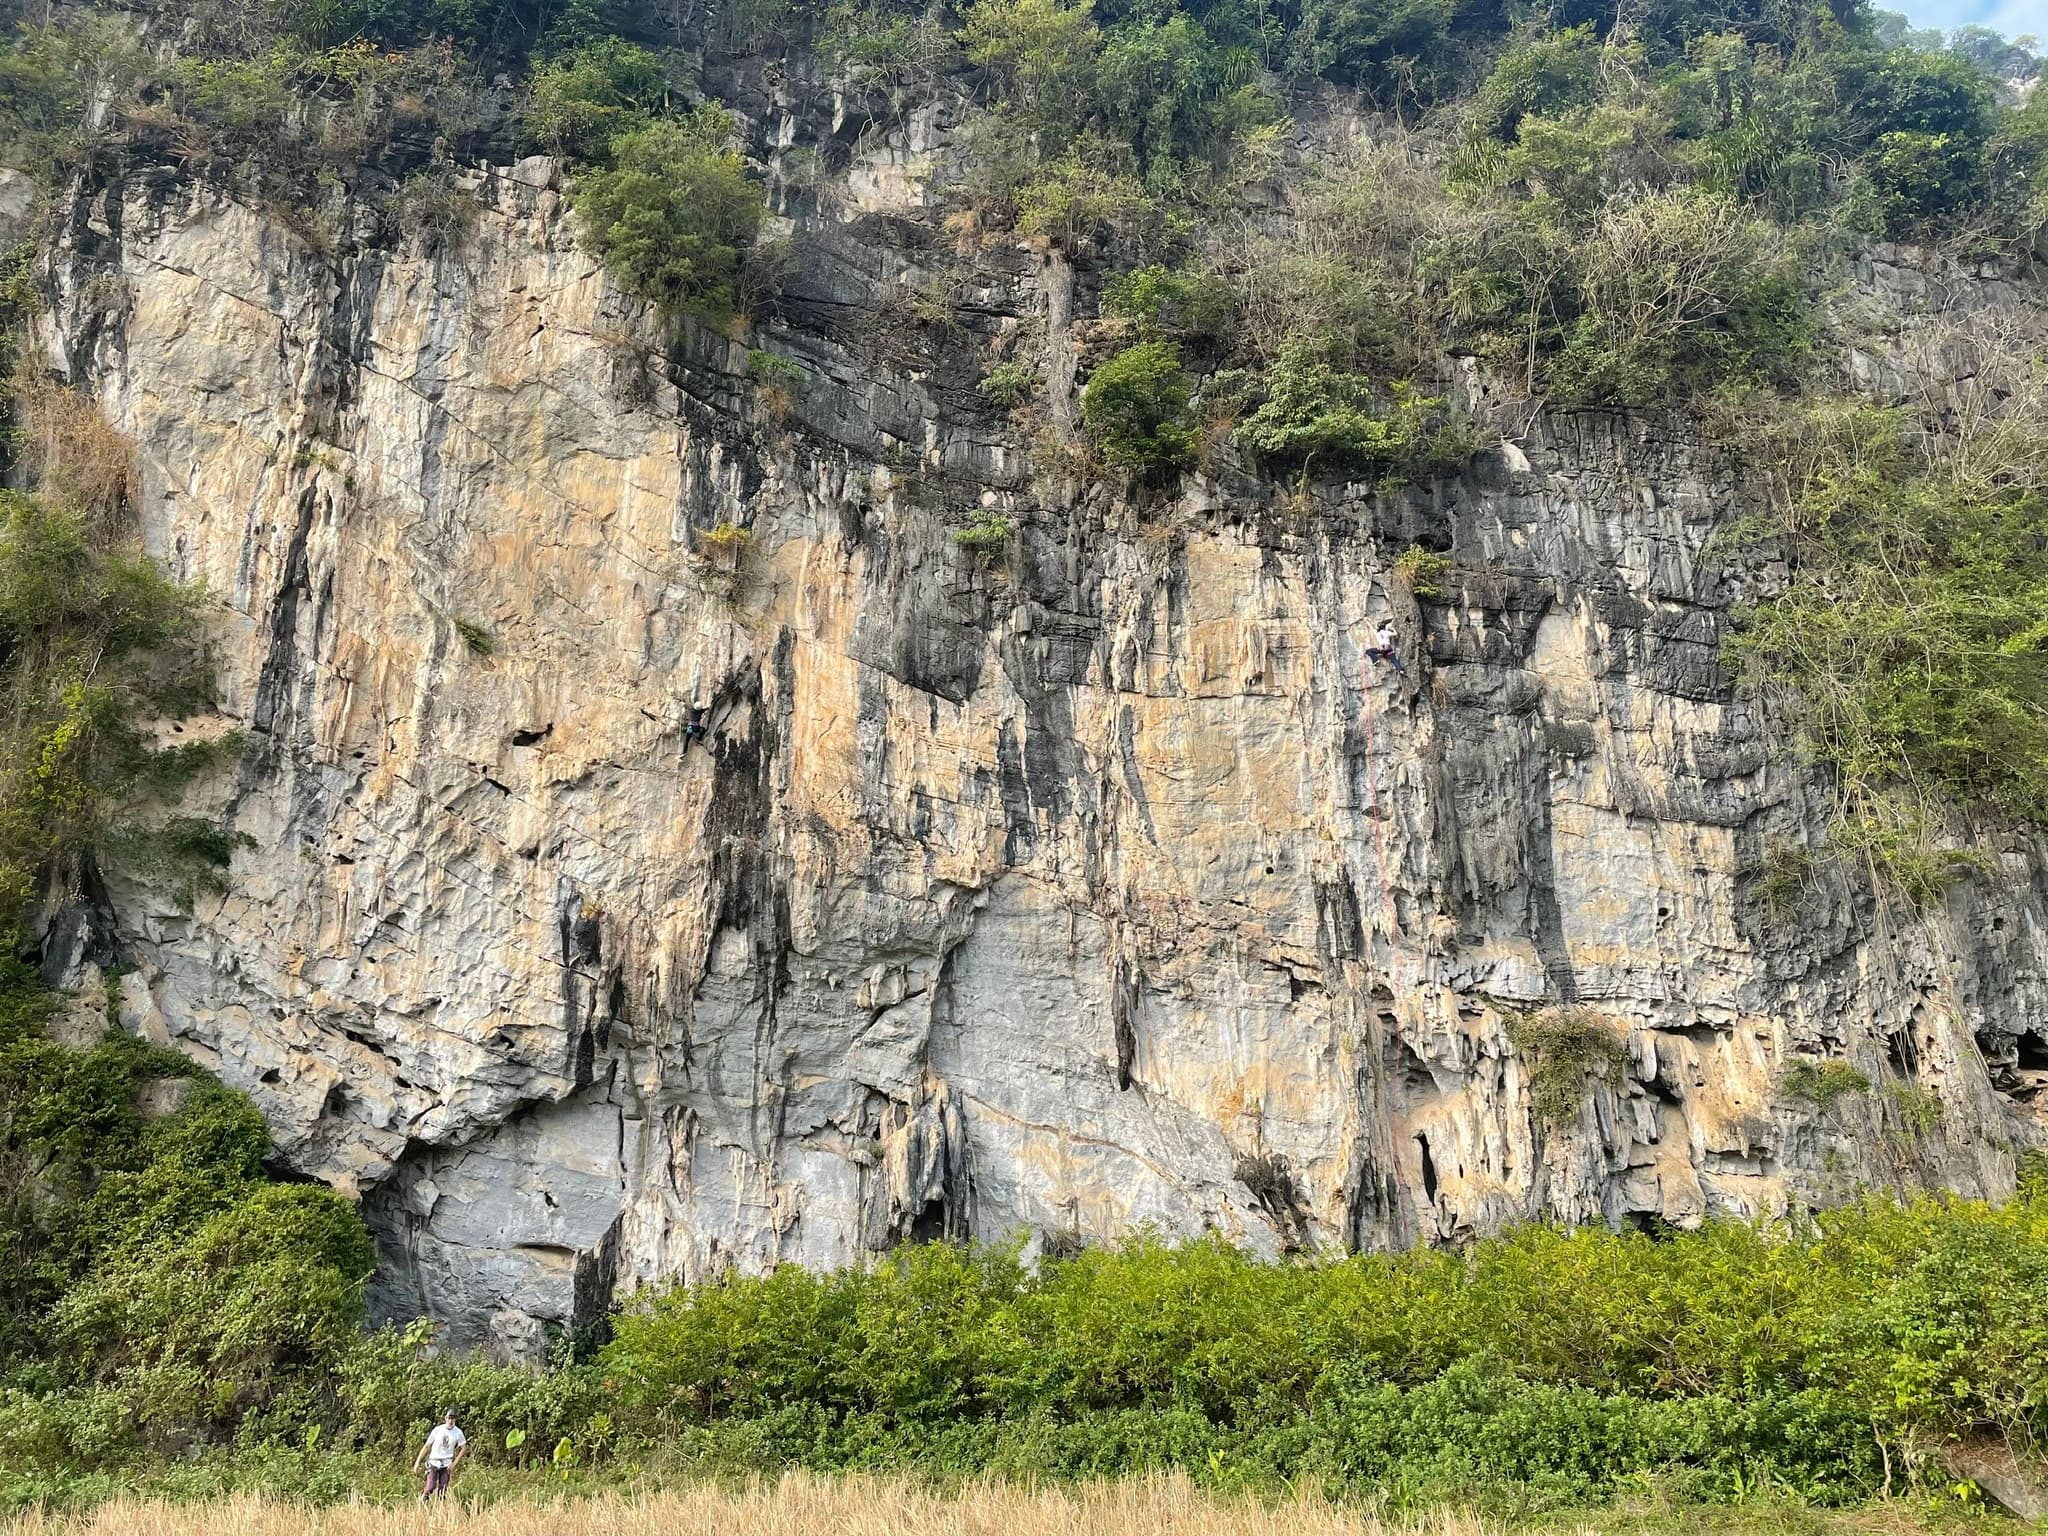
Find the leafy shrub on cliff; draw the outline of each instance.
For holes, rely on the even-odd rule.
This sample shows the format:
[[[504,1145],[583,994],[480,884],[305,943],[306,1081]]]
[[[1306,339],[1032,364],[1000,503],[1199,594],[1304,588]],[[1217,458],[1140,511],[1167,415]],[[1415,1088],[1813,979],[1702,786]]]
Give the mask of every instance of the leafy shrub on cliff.
[[[484,108],[474,66],[448,49],[425,44],[406,50],[384,50],[356,37],[321,49],[284,39],[250,52],[194,49],[157,64],[130,99],[113,101],[135,146],[201,166],[216,166],[243,195],[285,216],[309,240],[321,244],[339,233],[320,211],[347,183],[360,180],[365,163],[386,159],[395,140],[415,135],[457,140],[477,126]],[[389,194],[384,186],[363,187],[364,196],[381,203]]]
[[[122,101],[153,72],[153,63],[127,26],[114,16],[88,13],[60,23],[51,19],[38,27],[24,22],[0,50],[0,163],[24,169],[46,182],[62,174],[104,140],[104,130],[96,128],[92,116],[96,100]]]
[[[1577,259],[1578,318],[1550,372],[1555,395],[1572,402],[1651,405],[1741,377],[1789,383],[1804,359],[1812,327],[1797,277],[1775,231],[1726,195],[1689,189],[1612,203],[1594,221]]]
[[[1869,1078],[1847,1062],[1839,1060],[1812,1061],[1800,1060],[1787,1064],[1780,1077],[1780,1089],[1785,1095],[1810,1101],[1824,1114],[1831,1114],[1843,1099],[1869,1091],[1872,1085]]]
[[[670,85],[661,60],[650,51],[619,38],[602,38],[546,60],[533,71],[521,117],[522,129],[532,143],[550,153],[586,159],[605,158],[615,137],[647,124],[667,107]]]
[[[979,512],[964,525],[954,530],[953,539],[957,546],[979,561],[992,562],[1009,548],[1016,534],[1015,521],[1005,514],[989,510]]]
[[[1541,1120],[1559,1126],[1576,1119],[1586,1095],[1588,1077],[1599,1077],[1619,1087],[1625,1067],[1625,1053],[1616,1027],[1608,1020],[1580,1008],[1553,1008],[1521,1016],[1509,1024],[1508,1035],[1524,1065],[1532,1108]]]
[[[1450,467],[1469,454],[1471,445],[1444,418],[1444,400],[1419,394],[1409,382],[1399,379],[1383,388],[1372,379],[1338,365],[1326,339],[1298,336],[1283,343],[1261,382],[1261,400],[1236,428],[1235,439],[1250,454],[1272,466],[1303,474],[1404,469],[1424,473]]]
[[[1448,555],[1428,550],[1420,546],[1410,546],[1397,557],[1393,567],[1394,573],[1417,599],[1440,601],[1446,596],[1446,583],[1452,575],[1454,564]]]
[[[1025,239],[1072,254],[1087,242],[1106,236],[1112,241],[1142,246],[1158,222],[1158,209],[1136,181],[1110,163],[1111,157],[1089,152],[1085,141],[1082,149],[1053,160],[1013,189],[1015,231]]]
[[[129,1234],[64,1294],[51,1311],[50,1329],[60,1372],[76,1384],[114,1392],[127,1401],[145,1435],[223,1432],[285,1392],[310,1388],[354,1342],[363,1319],[363,1290],[373,1264],[369,1237],[351,1202],[324,1186],[246,1182],[231,1201],[195,1227],[137,1242]]]
[[[1981,418],[1943,453],[1897,410],[1825,405],[1797,413],[1782,425],[1786,531],[1799,565],[1790,586],[1751,612],[1729,646],[1746,686],[1781,698],[1804,732],[1805,746],[1838,774],[1845,821],[1865,829],[1861,842],[1888,863],[1925,843],[1930,790],[1990,805],[2033,821],[2048,819],[2048,504],[2048,479],[2036,430],[2045,403],[2024,383],[2008,392],[2000,415]]]
[[[1007,408],[1014,408],[1032,397],[1043,385],[1043,371],[1013,358],[990,363],[978,387],[978,392],[996,405]]]
[[[610,165],[585,171],[574,182],[575,209],[583,234],[628,290],[653,301],[672,321],[689,315],[717,325],[732,315],[744,256],[764,216],[762,198],[732,146],[732,121],[721,109],[705,106],[684,117],[659,121],[612,140]]]
[[[1447,81],[1445,70],[1452,63],[1446,43],[1458,10],[1452,0],[1304,0],[1289,49],[1290,61],[1302,75],[1325,76],[1359,89],[1380,111],[1398,111],[1435,94]]]
[[[1000,109],[1041,146],[1063,145],[1088,135],[1122,147],[1149,195],[1178,196],[1199,167],[1217,165],[1241,131],[1270,115],[1266,99],[1254,82],[1258,62],[1253,52],[1174,4],[1130,9],[1100,27],[1089,7],[1056,0],[977,0],[967,12],[960,39],[968,59],[988,70],[1002,92]]]
[[[0,491],[0,688],[8,702],[7,718],[0,730],[0,933],[13,933],[42,875],[55,860],[90,849],[161,757],[133,722],[155,715],[185,713],[203,688],[189,595],[168,582],[145,561],[108,551],[108,537],[82,516],[18,492]]]
[[[1101,306],[1103,314],[1129,322],[1143,340],[1168,339],[1214,344],[1222,342],[1238,317],[1237,300],[1228,283],[1216,272],[1193,266],[1177,270],[1155,263],[1118,274],[1105,285]]]
[[[1182,368],[1178,348],[1167,342],[1144,342],[1116,354],[1096,367],[1081,395],[1081,416],[1106,463],[1147,473],[1168,473],[1192,461],[1195,445],[1195,422],[1190,381]]]
[[[827,24],[820,48],[850,70],[900,79],[929,80],[957,63],[956,39],[941,19],[921,7],[898,0],[835,0],[826,13]]]

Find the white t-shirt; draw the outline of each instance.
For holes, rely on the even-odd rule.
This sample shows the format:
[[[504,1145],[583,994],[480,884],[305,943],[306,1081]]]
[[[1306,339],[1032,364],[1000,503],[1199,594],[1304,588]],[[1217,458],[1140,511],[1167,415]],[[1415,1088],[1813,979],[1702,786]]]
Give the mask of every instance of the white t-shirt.
[[[1377,632],[1377,638],[1380,648],[1387,650],[1391,650],[1395,648],[1398,638],[1396,630],[1390,625],[1382,625]]]
[[[466,1436],[459,1428],[444,1423],[433,1428],[428,1438],[428,1465],[436,1467],[451,1465],[458,1451],[466,1444]]]

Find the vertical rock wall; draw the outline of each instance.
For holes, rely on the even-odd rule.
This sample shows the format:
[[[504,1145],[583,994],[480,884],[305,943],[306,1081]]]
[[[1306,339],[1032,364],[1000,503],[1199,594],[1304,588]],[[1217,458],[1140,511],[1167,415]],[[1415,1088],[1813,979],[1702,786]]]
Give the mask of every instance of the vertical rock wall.
[[[1767,850],[1826,841],[1828,794],[1731,690],[1716,658],[1730,609],[1772,572],[1717,537],[1744,509],[1739,484],[1674,421],[1538,414],[1453,481],[1391,493],[1327,486],[1308,503],[1238,474],[1157,497],[1029,478],[1011,427],[974,389],[988,350],[1050,358],[1056,421],[1075,367],[1065,319],[1086,276],[1019,248],[956,255],[925,204],[947,135],[937,108],[867,137],[826,196],[791,202],[796,260],[779,320],[755,337],[803,370],[787,406],[747,382],[743,344],[698,334],[674,351],[579,249],[546,161],[476,172],[476,229],[445,252],[364,237],[316,252],[262,213],[171,174],[84,189],[51,268],[65,287],[41,340],[138,446],[149,549],[220,602],[222,712],[250,745],[198,803],[250,840],[219,899],[113,886],[125,1023],[184,1050],[257,1099],[292,1165],[361,1195],[384,1249],[378,1305],[519,1355],[634,1284],[788,1260],[839,1265],[912,1237],[1016,1234],[1051,1243],[1210,1229],[1264,1251],[1449,1241],[1526,1217],[1684,1222],[1824,1202],[1866,1183],[2008,1192],[2048,1056],[2042,845],[1986,831],[1996,869],[1916,913],[1830,866],[1776,913],[1754,895]],[[1537,1114],[1513,1021],[1561,1008],[1612,1042],[1562,1122]],[[1780,1090],[1788,1059],[1846,1058],[1873,1084],[1825,1110]],[[1453,557],[1439,596],[1417,598],[1389,567],[1412,544]],[[979,510],[1014,520],[1013,547],[986,559],[952,537]],[[1404,635],[1406,673],[1367,662],[1361,646],[1387,616]],[[771,101],[750,109],[765,141],[789,147],[809,132]],[[907,302],[936,280],[950,286],[951,322]]]

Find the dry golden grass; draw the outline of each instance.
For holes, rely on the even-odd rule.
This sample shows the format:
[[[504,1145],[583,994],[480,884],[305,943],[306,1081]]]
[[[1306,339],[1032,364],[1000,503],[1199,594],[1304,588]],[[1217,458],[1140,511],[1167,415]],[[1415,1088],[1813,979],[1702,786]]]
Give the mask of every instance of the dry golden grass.
[[[116,518],[133,493],[136,473],[134,446],[106,420],[96,400],[60,385],[23,360],[7,385],[23,417],[21,455],[37,486],[104,526]]]
[[[1448,1515],[1397,1525],[1373,1521],[1312,1497],[1275,1504],[1223,1498],[1199,1492],[1185,1477],[1170,1476],[1078,1487],[975,1486],[948,1492],[888,1479],[791,1476],[742,1488],[703,1487],[631,1497],[605,1496],[556,1503],[506,1502],[484,1508],[356,1505],[314,1509],[244,1496],[196,1505],[121,1501],[75,1518],[24,1517],[0,1526],[0,1536],[467,1536],[1488,1536],[1489,1528],[1472,1517]]]

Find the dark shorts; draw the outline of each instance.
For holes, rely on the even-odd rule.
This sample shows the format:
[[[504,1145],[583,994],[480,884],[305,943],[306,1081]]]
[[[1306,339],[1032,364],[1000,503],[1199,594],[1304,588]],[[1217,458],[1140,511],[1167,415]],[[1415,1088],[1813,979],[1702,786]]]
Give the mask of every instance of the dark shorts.
[[[445,1495],[448,1490],[452,1468],[448,1466],[429,1466],[426,1470],[426,1478],[422,1498],[430,1498]]]

